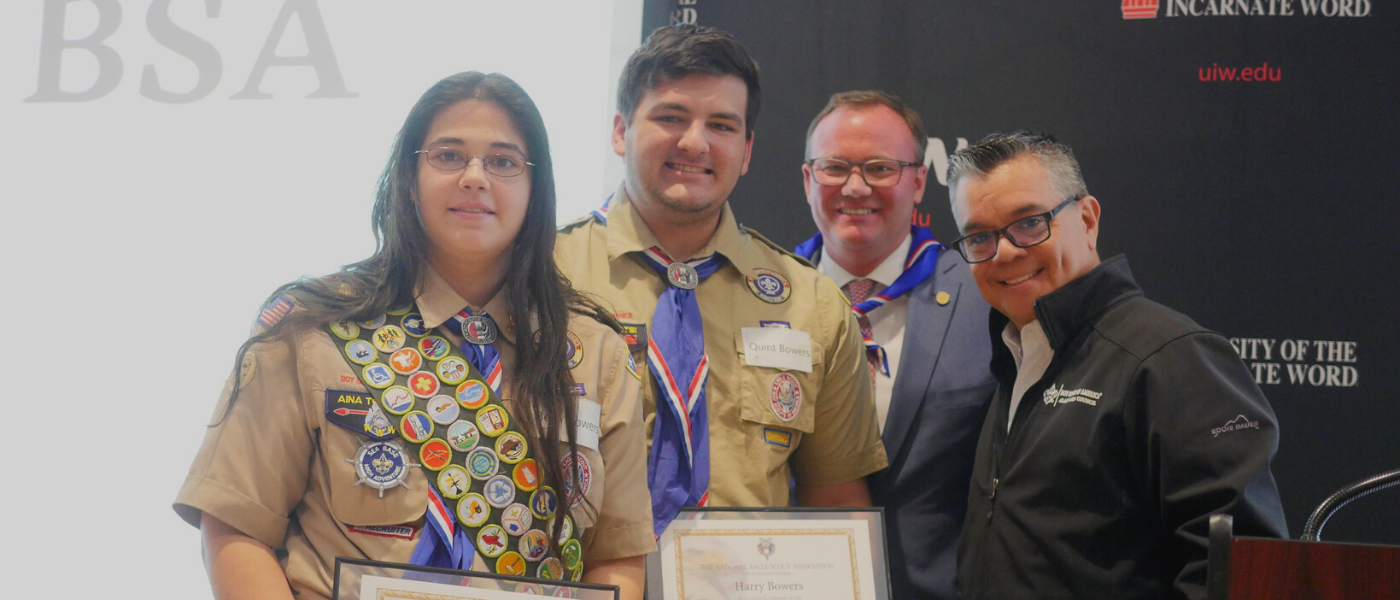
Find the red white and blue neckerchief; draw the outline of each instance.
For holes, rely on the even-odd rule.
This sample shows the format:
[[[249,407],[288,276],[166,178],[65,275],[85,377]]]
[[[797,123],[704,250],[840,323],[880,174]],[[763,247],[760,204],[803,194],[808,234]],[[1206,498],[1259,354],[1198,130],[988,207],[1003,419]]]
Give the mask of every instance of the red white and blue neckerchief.
[[[934,273],[940,252],[945,248],[935,240],[928,229],[911,225],[912,242],[901,275],[889,286],[880,293],[852,306],[852,311],[859,317],[865,316],[891,301],[904,295],[928,279]],[[889,376],[889,368],[886,353],[872,338],[862,334],[863,342],[869,355],[882,367],[884,375]],[[819,233],[796,247],[795,253],[810,261],[821,250],[823,243],[823,234]]]
[[[490,320],[495,325],[494,319],[488,314],[484,312],[476,315],[468,307],[463,309],[452,318],[464,340],[460,347],[471,362],[486,379],[486,383],[499,395],[502,376],[502,370],[498,351],[490,344],[476,344],[469,342],[470,338],[464,330],[466,319],[475,316],[480,316]],[[500,329],[497,325],[495,328],[499,335]]]
[[[432,485],[428,485],[429,500],[425,518],[427,525],[422,530],[422,535],[410,558],[409,564],[463,570],[470,570],[475,556],[475,549],[463,529],[456,526],[454,519],[442,498]]]

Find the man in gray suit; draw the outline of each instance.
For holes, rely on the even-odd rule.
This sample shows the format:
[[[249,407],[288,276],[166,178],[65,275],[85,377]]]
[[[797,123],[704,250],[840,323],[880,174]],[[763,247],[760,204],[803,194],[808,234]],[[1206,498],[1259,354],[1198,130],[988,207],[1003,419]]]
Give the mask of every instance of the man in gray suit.
[[[962,526],[977,435],[996,384],[989,370],[991,351],[987,333],[989,310],[959,255],[934,241],[928,229],[910,226],[915,204],[921,203],[929,173],[924,161],[927,142],[919,115],[896,97],[878,91],[836,93],[812,122],[807,135],[804,187],[819,234],[796,249],[845,290],[859,319],[873,378],[878,415],[890,467],[869,479],[873,503],[886,507],[893,598],[942,599],[959,597],[955,584],[957,546]]]

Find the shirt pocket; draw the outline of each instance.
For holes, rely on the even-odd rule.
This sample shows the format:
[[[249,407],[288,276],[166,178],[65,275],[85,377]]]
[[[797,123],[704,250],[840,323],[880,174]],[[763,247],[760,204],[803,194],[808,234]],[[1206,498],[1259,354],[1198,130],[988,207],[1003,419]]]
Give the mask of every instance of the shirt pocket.
[[[799,371],[748,365],[741,332],[736,331],[734,341],[738,357],[740,408],[739,420],[755,428],[773,428],[795,433],[794,438],[814,430],[816,409],[814,402],[821,386],[824,372],[823,364],[824,350],[816,339],[812,340],[812,373]],[[790,446],[796,447],[798,439],[792,439]],[[759,439],[765,439],[760,429]],[[770,444],[776,444],[777,440],[768,440]]]
[[[319,441],[324,458],[330,511],[333,518],[346,525],[398,525],[414,522],[423,517],[427,506],[429,482],[422,467],[404,465],[408,472],[405,481],[409,487],[398,485],[380,491],[367,484],[355,485],[360,479],[355,462],[362,443],[372,441],[368,437],[328,422],[322,416]],[[386,442],[397,442],[403,451],[405,463],[420,464],[416,448],[396,436]],[[462,458],[459,453],[453,459],[453,463],[460,463]],[[390,415],[397,429],[397,419]]]

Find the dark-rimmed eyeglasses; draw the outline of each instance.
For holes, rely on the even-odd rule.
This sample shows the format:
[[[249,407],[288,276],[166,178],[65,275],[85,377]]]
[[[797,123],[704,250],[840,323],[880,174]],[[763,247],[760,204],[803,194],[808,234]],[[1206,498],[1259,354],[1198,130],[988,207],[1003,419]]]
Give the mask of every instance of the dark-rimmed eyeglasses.
[[[1020,248],[1029,248],[1047,241],[1051,236],[1050,224],[1053,217],[1070,204],[1084,197],[1074,196],[1065,200],[1049,211],[1018,219],[1005,227],[997,230],[976,232],[963,236],[954,242],[954,246],[967,263],[974,264],[991,260],[997,255],[999,247],[999,238],[1004,237],[1013,245]]]
[[[534,163],[529,162],[516,155],[510,154],[495,154],[483,156],[470,156],[456,149],[445,147],[435,147],[424,150],[419,150],[414,153],[424,155],[428,164],[438,169],[449,172],[463,170],[475,159],[481,159],[483,168],[487,173],[501,177],[514,177],[524,172],[526,166],[534,166]]]
[[[813,173],[814,180],[821,185],[834,186],[844,186],[855,168],[859,168],[863,180],[869,187],[891,187],[899,184],[904,168],[921,165],[920,163],[908,162],[892,159],[873,159],[857,164],[835,158],[816,158],[808,161]]]

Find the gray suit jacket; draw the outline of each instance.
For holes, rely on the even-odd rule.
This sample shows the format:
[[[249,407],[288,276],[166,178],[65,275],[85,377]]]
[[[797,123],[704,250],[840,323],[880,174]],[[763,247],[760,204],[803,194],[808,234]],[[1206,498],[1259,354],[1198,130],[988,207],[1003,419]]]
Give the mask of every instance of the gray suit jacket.
[[[955,582],[958,541],[965,515],[970,478],[977,437],[997,383],[990,372],[991,350],[987,333],[990,309],[981,296],[968,266],[954,249],[944,249],[933,276],[909,293],[909,307],[904,341],[883,437],[891,465],[869,479],[874,504],[885,507],[893,599],[958,598]],[[949,294],[946,304],[937,303],[939,293]]]

